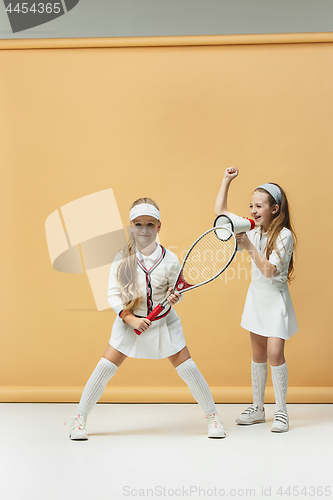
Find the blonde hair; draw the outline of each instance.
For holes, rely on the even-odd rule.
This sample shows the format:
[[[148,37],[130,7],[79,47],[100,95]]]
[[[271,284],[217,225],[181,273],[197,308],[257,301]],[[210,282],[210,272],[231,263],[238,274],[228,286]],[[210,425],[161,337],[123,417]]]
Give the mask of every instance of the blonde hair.
[[[124,305],[125,305],[125,309],[133,313],[139,308],[141,300],[141,293],[137,281],[137,267],[136,246],[133,234],[131,233],[127,244],[122,250],[122,260],[117,271],[117,279],[120,286]],[[159,208],[155,201],[150,198],[146,197],[144,198],[140,198],[133,202],[130,209],[137,205],[145,203],[150,204],[157,208],[159,211]]]
[[[297,242],[297,238],[292,224],[291,219],[288,201],[284,191],[277,183],[270,183],[278,187],[281,191],[282,199],[278,212],[274,216],[274,218],[269,227],[268,231],[266,249],[265,247],[267,260],[274,249],[281,259],[277,248],[276,241],[281,231],[284,227],[288,228],[291,232],[294,240],[294,249]],[[261,192],[267,195],[268,202],[270,207],[274,207],[277,203],[270,193],[262,188],[257,188],[255,191]],[[294,269],[294,253],[292,253],[288,271],[287,281],[289,282],[293,279]]]

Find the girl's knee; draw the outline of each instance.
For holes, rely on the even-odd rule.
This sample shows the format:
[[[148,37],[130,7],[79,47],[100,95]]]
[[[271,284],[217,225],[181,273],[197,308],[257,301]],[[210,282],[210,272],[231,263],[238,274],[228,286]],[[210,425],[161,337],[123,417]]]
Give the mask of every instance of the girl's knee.
[[[252,343],[253,359],[254,361],[260,363],[265,362],[267,359],[267,338],[258,335],[251,332],[250,331],[251,345]]]
[[[278,366],[282,364],[284,364],[285,360],[284,355],[284,340],[282,339],[274,338],[270,338],[268,344],[268,359],[271,365],[274,366]]]
[[[265,347],[257,346],[255,347],[253,347],[253,361],[257,362],[258,363],[263,363],[267,361],[267,350]]]
[[[274,349],[268,351],[268,358],[270,365],[275,366],[279,366],[285,362],[284,353],[279,350],[274,350]]]

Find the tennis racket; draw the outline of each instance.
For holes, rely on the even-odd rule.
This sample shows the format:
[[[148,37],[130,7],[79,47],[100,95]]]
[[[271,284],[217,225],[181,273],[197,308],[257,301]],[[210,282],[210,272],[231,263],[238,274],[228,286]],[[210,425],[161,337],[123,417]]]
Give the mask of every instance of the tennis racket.
[[[236,253],[237,247],[237,243],[234,233],[229,229],[225,227],[214,227],[201,235],[192,245],[188,251],[181,266],[178,276],[172,290],[166,297],[164,301],[159,304],[148,314],[147,319],[153,321],[163,310],[168,303],[167,298],[175,291],[181,294],[210,282],[217,278],[229,265],[232,261]],[[134,330],[139,336],[142,332]]]

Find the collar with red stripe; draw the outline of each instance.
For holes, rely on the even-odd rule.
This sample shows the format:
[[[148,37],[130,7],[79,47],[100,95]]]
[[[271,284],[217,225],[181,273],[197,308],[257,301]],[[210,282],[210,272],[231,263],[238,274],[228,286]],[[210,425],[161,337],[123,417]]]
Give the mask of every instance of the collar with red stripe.
[[[137,252],[137,261],[140,268],[147,274],[151,274],[152,271],[161,263],[164,258],[166,254],[166,249],[161,245],[159,245],[159,247],[154,253],[159,249],[161,251],[160,255],[157,259],[155,263],[148,269],[145,267],[139,258]]]

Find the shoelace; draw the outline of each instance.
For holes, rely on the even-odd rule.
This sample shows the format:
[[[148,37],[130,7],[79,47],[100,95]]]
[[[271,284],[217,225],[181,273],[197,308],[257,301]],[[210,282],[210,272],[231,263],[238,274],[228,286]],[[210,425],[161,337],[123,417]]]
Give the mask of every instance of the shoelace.
[[[274,421],[280,422],[284,424],[287,424],[288,422],[288,415],[286,411],[282,410],[277,410],[274,415]]]
[[[77,415],[69,417],[68,417],[64,423],[65,426],[67,423],[67,421],[72,420],[73,422],[73,429],[86,430],[86,425],[85,421],[81,418],[77,417],[79,416]]]
[[[212,413],[205,417],[208,419],[209,425],[214,425],[216,429],[220,423],[222,426],[222,423],[218,416],[216,414]]]
[[[250,415],[255,412],[259,410],[260,409],[256,406],[252,405],[250,406],[241,413],[245,415]]]

